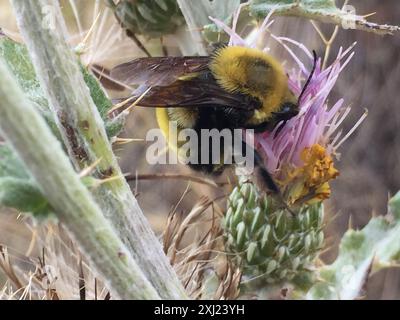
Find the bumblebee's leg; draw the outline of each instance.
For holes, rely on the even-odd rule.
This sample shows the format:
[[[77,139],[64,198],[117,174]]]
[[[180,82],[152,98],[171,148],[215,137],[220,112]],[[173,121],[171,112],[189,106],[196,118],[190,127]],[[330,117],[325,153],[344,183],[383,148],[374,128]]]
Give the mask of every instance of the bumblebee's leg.
[[[265,167],[263,160],[261,156],[258,151],[254,149],[254,162],[255,168],[257,168],[264,183],[269,190],[276,194],[282,195],[280,189],[270,174]]]
[[[296,214],[291,210],[289,206],[286,202],[283,196],[279,187],[276,183],[271,175],[265,167],[263,160],[261,156],[258,151],[254,149],[254,167],[259,171],[259,175],[261,179],[262,184],[264,184],[266,188],[276,195],[279,200],[283,205],[286,210],[289,211],[292,215]],[[242,150],[247,147],[245,141],[242,141]]]

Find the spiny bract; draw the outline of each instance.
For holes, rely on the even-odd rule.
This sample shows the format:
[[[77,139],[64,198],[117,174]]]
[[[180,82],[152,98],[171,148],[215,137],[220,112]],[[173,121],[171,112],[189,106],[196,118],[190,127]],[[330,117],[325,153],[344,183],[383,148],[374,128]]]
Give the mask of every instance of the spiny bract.
[[[134,34],[143,35],[150,37],[160,37],[167,34],[173,33],[178,26],[184,23],[183,17],[177,4],[176,0],[121,0],[115,8],[115,15],[125,29]]]
[[[321,203],[302,207],[297,214],[293,216],[286,210],[277,208],[270,196],[260,196],[254,184],[242,181],[231,193],[228,200],[228,209],[222,223],[225,236],[225,245],[228,256],[241,268],[245,277],[254,278],[271,283],[292,279],[298,274],[309,269],[323,245],[324,235],[322,230],[323,224],[323,207]]]

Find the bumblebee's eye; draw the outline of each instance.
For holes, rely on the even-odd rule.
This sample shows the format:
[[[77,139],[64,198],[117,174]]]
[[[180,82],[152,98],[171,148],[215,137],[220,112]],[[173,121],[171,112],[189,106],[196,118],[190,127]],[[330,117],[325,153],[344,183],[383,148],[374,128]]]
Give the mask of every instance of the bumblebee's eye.
[[[274,127],[279,123],[281,123],[279,127],[277,129],[274,136],[275,138],[283,128],[287,121],[298,114],[299,110],[298,105],[290,102],[287,102],[282,105],[280,111],[274,113]]]
[[[297,106],[296,104],[289,102],[287,102],[283,104],[280,110],[280,111],[274,113],[275,117],[277,121],[278,122],[283,121],[281,120],[286,121],[297,115],[299,112],[298,104]]]

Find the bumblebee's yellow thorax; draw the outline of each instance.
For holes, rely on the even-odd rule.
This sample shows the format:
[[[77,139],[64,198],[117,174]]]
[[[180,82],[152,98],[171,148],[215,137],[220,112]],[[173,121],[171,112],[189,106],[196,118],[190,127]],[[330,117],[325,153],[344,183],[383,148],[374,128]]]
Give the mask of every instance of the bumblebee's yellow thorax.
[[[225,47],[216,52],[215,56],[210,64],[210,68],[219,85],[229,92],[238,92],[258,98],[262,103],[262,108],[256,111],[252,120],[254,124],[268,120],[272,115],[272,113],[278,111],[283,101],[289,94],[287,77],[281,64],[273,57],[259,50],[245,47],[231,46],[233,47]]]

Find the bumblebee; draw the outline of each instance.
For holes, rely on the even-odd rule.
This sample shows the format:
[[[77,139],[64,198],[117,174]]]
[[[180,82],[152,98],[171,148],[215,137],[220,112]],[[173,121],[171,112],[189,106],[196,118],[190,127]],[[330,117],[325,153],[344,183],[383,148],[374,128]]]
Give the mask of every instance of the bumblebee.
[[[201,129],[233,130],[237,128],[246,129],[253,129],[257,132],[272,131],[279,123],[283,123],[299,113],[299,99],[288,88],[288,78],[281,64],[272,56],[256,49],[236,46],[227,46],[216,49],[211,56],[159,57],[140,58],[116,67],[111,71],[111,76],[115,79],[131,86],[139,86],[134,94],[137,98],[148,89],[138,105],[145,107],[155,107],[158,123],[168,140],[168,125],[170,121],[176,121],[179,130],[189,128],[193,129],[200,135]],[[192,169],[209,174],[221,174],[227,165],[222,162],[218,164],[207,163],[203,165],[200,161],[196,164],[189,164]],[[264,167],[261,157],[255,153],[255,165],[261,169],[261,174],[269,189],[274,192],[280,192],[271,177]],[[197,147],[199,160],[204,152],[210,153],[209,149],[203,149],[200,140]],[[170,147],[179,149],[179,145]]]

